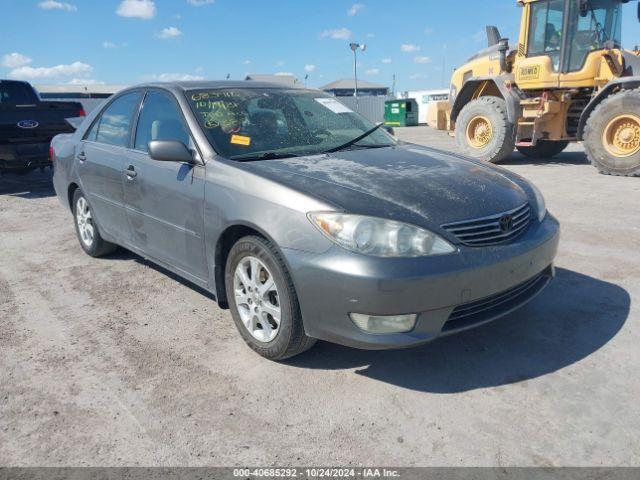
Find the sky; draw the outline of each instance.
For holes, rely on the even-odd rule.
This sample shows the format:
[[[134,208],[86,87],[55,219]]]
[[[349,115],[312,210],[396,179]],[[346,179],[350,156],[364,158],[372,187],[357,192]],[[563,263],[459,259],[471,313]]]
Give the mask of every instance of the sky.
[[[3,19],[0,31],[0,78],[20,78],[36,84],[100,83],[113,84],[132,84],[151,80],[244,78],[248,73],[291,73],[314,88],[338,79],[353,77],[353,55],[347,44],[354,42],[367,44],[366,51],[358,52],[359,78],[392,87],[394,73],[397,91],[447,87],[453,69],[486,45],[485,25],[496,25],[514,44],[517,39],[521,9],[514,0],[351,0],[0,0]],[[628,49],[640,43],[640,27],[635,12],[637,1],[624,5],[623,42]]]

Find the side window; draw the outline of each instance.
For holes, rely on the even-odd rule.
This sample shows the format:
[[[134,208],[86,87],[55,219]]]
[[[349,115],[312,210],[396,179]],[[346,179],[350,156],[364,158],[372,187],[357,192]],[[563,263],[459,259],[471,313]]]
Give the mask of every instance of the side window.
[[[562,43],[562,38],[564,15],[564,0],[550,0],[542,2],[531,4],[530,28],[529,37],[528,56],[533,56],[546,55],[551,56],[555,71],[559,70],[559,65],[560,51]]]
[[[544,41],[546,26],[546,22],[548,11],[548,2],[540,2],[531,5],[528,53],[531,56],[536,55],[544,51]]]
[[[179,141],[189,147],[190,143],[190,138],[182,117],[176,105],[168,95],[157,91],[149,91],[145,98],[141,113],[139,117],[134,149],[144,151],[148,151],[148,143],[154,140],[168,140]]]
[[[129,142],[133,117],[140,100],[141,92],[132,92],[123,95],[112,102],[102,114],[100,120],[95,123],[87,137],[90,141],[95,128],[95,141],[106,144],[127,147],[129,146]]]

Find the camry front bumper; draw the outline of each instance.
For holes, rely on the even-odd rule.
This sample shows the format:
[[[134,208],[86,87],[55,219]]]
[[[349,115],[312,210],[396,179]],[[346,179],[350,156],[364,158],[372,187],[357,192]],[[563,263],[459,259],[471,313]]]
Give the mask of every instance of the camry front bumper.
[[[438,337],[471,328],[503,316],[532,299],[548,284],[554,274],[553,261],[557,251],[559,236],[559,223],[549,213],[543,222],[532,224],[523,235],[508,244],[478,248],[460,246],[459,252],[448,255],[420,258],[377,258],[353,253],[336,246],[322,254],[312,254],[285,248],[283,252],[293,277],[301,308],[306,334],[312,337],[358,348],[377,349],[413,346],[430,341]],[[407,333],[372,334],[358,328],[349,317],[351,313],[388,316],[410,314],[418,314],[415,327]]]

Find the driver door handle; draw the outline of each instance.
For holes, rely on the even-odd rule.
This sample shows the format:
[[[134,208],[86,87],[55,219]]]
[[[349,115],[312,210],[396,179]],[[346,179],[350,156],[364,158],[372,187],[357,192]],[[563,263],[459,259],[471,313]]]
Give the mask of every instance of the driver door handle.
[[[133,165],[129,165],[125,171],[124,172],[126,176],[130,179],[136,178],[137,174]]]
[[[77,155],[77,159],[82,162],[86,161],[86,155],[84,151],[82,151]]]

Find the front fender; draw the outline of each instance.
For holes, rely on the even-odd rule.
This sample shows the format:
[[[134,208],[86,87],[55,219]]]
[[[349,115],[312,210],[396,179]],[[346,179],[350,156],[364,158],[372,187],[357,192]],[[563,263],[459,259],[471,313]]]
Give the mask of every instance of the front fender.
[[[482,83],[487,81],[492,83],[498,90],[506,102],[509,122],[515,125],[521,113],[520,102],[522,98],[518,90],[511,87],[513,83],[513,75],[506,74],[492,77],[473,77],[468,79],[463,85],[459,93],[458,93],[452,106],[451,119],[455,121],[461,110],[467,103],[473,99],[473,96],[477,89]]]
[[[633,76],[629,77],[624,77],[613,80],[607,84],[600,91],[589,103],[582,113],[581,116],[578,128],[577,136],[578,140],[583,140],[583,135],[587,120],[595,108],[610,95],[622,90],[633,89],[640,88],[640,76]]]

